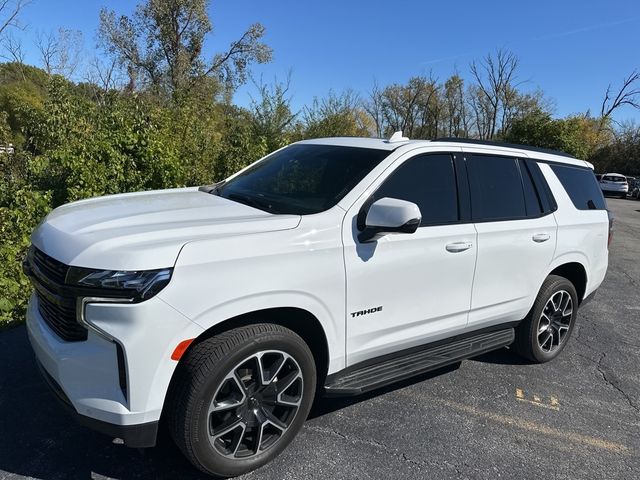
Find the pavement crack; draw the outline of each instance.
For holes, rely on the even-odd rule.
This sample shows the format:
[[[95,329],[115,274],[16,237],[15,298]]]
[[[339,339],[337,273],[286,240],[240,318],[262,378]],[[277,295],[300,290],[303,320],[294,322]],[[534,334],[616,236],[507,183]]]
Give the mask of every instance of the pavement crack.
[[[591,351],[599,355],[603,355],[603,352],[593,347],[588,341],[583,339],[582,336],[583,331],[586,327],[582,325],[577,330],[574,338],[576,342],[584,346]],[[581,357],[597,363],[597,361],[579,353],[580,352],[575,352]]]
[[[636,412],[640,414],[640,407],[634,402],[632,398],[619,384],[619,383],[609,378],[603,366],[603,362],[606,357],[606,353],[602,352],[596,364],[596,368],[602,377],[604,381],[617,391],[623,396],[624,396],[628,403]]]
[[[402,452],[399,454],[403,461],[404,461],[417,466],[420,467],[429,466],[425,464],[426,463],[416,461],[410,458],[406,453]]]
[[[388,450],[393,450],[393,448],[389,446],[379,442],[372,440],[365,439],[355,436],[349,436],[342,433],[334,429],[317,426],[313,426],[305,425],[305,428],[319,433],[323,433],[331,435],[336,436],[352,443],[361,443],[380,448]]]
[[[399,451],[398,449],[377,441],[344,434],[334,429],[317,426],[305,425],[305,429],[320,433],[336,436],[350,443],[360,443],[372,446],[384,450],[387,454],[419,468],[432,468],[434,465],[428,462],[417,460],[411,457],[404,452]],[[453,465],[446,465],[455,470],[459,474],[459,469]]]
[[[630,282],[636,287],[640,287],[640,286],[636,280],[625,270],[621,268],[620,270],[623,274],[623,275],[627,277]]]

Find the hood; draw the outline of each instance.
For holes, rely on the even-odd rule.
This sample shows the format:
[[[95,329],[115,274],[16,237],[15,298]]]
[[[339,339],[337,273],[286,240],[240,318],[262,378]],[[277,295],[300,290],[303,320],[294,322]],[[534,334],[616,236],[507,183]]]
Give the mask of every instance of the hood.
[[[173,266],[181,248],[187,242],[199,239],[267,232],[294,228],[299,224],[300,215],[275,215],[229,200],[200,191],[195,187],[105,196],[79,201],[59,207],[50,213],[32,235],[32,244],[50,256],[66,264],[91,268],[117,270],[144,270]]]

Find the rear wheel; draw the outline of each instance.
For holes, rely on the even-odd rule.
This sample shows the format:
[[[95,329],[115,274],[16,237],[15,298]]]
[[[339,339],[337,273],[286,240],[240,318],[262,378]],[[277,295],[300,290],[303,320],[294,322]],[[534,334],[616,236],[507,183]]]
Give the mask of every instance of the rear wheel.
[[[194,346],[180,365],[179,377],[171,398],[169,423],[172,435],[177,445],[195,466],[206,473],[222,477],[235,476],[258,468],[273,459],[290,443],[302,426],[310,409],[316,386],[316,374],[313,356],[305,342],[293,332],[281,326],[270,324],[258,324],[232,330],[206,340]]]
[[[577,295],[574,285],[566,278],[554,275],[550,275],[543,284],[531,310],[527,316],[516,329],[516,338],[513,348],[520,355],[536,363],[544,363],[557,357],[566,345],[574,326],[577,313],[578,303]]]

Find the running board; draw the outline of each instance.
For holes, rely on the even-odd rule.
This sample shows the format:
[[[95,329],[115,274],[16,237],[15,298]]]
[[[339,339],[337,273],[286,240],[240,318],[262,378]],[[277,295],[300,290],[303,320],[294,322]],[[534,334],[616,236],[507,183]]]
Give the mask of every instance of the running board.
[[[433,346],[426,345],[419,350],[411,349],[409,353],[371,364],[370,362],[361,367],[355,366],[329,376],[325,385],[325,393],[330,396],[357,395],[430,371],[509,345],[514,341],[515,335],[513,327],[493,332],[479,334],[462,339],[455,339],[450,342]]]

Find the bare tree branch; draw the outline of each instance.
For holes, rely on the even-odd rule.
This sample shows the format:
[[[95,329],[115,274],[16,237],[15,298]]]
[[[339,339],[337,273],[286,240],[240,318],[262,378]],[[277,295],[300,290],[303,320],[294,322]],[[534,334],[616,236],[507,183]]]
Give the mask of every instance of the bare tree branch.
[[[18,16],[25,7],[31,3],[31,0],[0,0],[0,18],[4,17],[4,20],[0,20],[0,35],[2,35],[7,28],[14,27],[19,28],[20,26],[18,22]]]
[[[57,42],[53,32],[44,33],[39,30],[36,34],[35,44],[40,56],[40,60],[42,63],[43,69],[49,74],[53,74],[53,67],[54,59],[58,52],[57,48],[58,48]]]
[[[26,76],[24,70],[24,60],[26,54],[24,50],[22,41],[10,34],[7,34],[2,41],[2,46],[6,53],[1,55],[0,56],[11,62],[14,62],[18,64],[23,80],[26,80]]]
[[[631,106],[635,108],[640,108],[640,71],[634,70],[630,75],[625,78],[621,87],[614,96],[611,85],[608,86],[603,100],[601,106],[600,115],[601,119],[605,120],[609,119],[616,110],[625,105]]]
[[[107,92],[118,87],[119,80],[117,74],[117,61],[113,59],[104,62],[96,56],[91,63],[89,69],[85,75],[85,78],[87,82],[97,85],[103,93]]]
[[[488,118],[484,119],[487,123],[487,139],[493,139],[498,131],[499,124],[498,119],[502,112],[509,109],[509,99],[508,92],[515,88],[514,82],[518,64],[518,59],[513,53],[503,49],[501,49],[496,52],[495,56],[490,54],[478,63],[472,62],[470,66],[470,70],[475,80],[480,91],[485,98],[490,107],[487,112]]]
[[[82,49],[82,32],[61,28],[55,34],[53,31],[45,32],[41,31],[37,32],[35,41],[36,47],[39,53],[43,68],[48,74],[56,73],[69,77],[73,75],[80,61]]]

